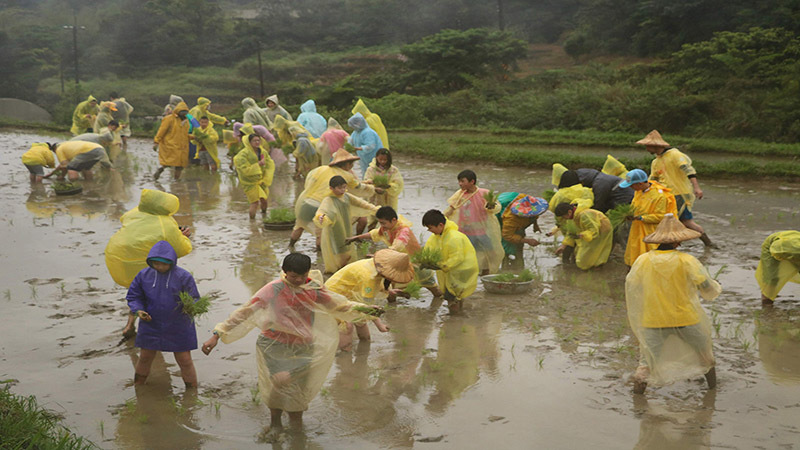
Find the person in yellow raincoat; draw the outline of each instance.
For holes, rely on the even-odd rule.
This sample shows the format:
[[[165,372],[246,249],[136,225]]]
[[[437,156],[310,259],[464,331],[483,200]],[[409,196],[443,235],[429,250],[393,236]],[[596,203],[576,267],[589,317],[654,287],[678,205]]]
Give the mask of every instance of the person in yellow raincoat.
[[[33,143],[28,151],[24,152],[21,158],[23,163],[30,172],[30,183],[41,183],[45,175],[44,171],[44,167],[52,168],[56,168],[55,155],[56,145],[47,143]]]
[[[422,267],[436,270],[438,284],[444,291],[444,299],[448,301],[448,307],[451,313],[456,313],[462,309],[464,300],[476,290],[479,270],[476,252],[467,236],[460,232],[457,225],[453,222],[446,219],[442,212],[432,209],[423,214],[422,223],[433,235],[426,242],[424,248],[440,252],[441,261],[438,267]]]
[[[55,170],[43,178],[48,178],[53,175],[57,175],[58,179],[64,179],[64,171],[70,181],[76,181],[81,173],[85,180],[92,180],[92,175],[91,170],[95,164],[99,163],[104,167],[112,171],[116,170],[110,160],[104,148],[99,144],[93,142],[79,141],[67,141],[57,145],[55,152],[60,163]]]
[[[170,114],[163,118],[157,133],[154,139],[154,151],[158,151],[159,155],[159,162],[160,166],[154,174],[154,179],[158,179],[162,172],[168,167],[174,167],[173,179],[179,179],[183,168],[188,166],[189,142],[189,136],[190,124],[186,117],[188,113],[188,106],[183,102],[179,102]]]
[[[376,156],[367,169],[364,179],[364,183],[373,185],[375,188],[375,195],[369,200],[373,203],[380,206],[389,206],[396,210],[398,209],[398,199],[404,188],[404,183],[403,178],[397,166],[392,164],[392,157],[391,153],[388,149],[382,148],[377,151]],[[386,184],[379,186],[375,184],[375,176],[386,177]]]
[[[206,171],[210,170],[213,174],[217,171],[220,165],[218,154],[218,149],[217,145],[219,136],[209,118],[205,116],[199,116],[200,127],[193,128],[193,139],[197,146],[197,152],[194,157],[199,159],[201,164]]]
[[[628,172],[627,167],[614,157],[612,155],[608,154],[603,166],[601,172],[606,174],[619,177],[624,179]]]
[[[711,337],[711,325],[707,315],[700,304],[698,293],[706,300],[714,300],[723,289],[710,275],[705,267],[693,256],[676,250],[681,242],[699,237],[700,233],[684,227],[671,212],[660,222],[654,232],[644,237],[644,241],[658,246],[656,250],[648,252],[637,258],[626,278],[626,301],[629,323],[640,345],[640,361],[634,377],[634,393],[642,394],[649,383],[658,386],[704,374],[710,389],[716,387],[716,376]]]
[[[361,113],[365,119],[370,128],[376,132],[381,139],[384,148],[390,149],[387,131],[379,115],[371,112],[363,101],[364,100],[359,99],[351,111],[352,114]]]
[[[471,170],[464,170],[457,175],[460,189],[447,200],[448,206],[443,215],[458,225],[459,231],[466,235],[472,244],[477,255],[480,270],[482,274],[497,273],[505,255],[502,245],[502,240],[499,222],[496,215],[500,210],[500,203],[496,201],[491,205],[487,204],[486,196],[490,192],[486,189],[477,187],[476,183],[477,179],[476,174]]]
[[[676,148],[672,147],[665,141],[657,130],[652,130],[646,137],[638,141],[637,144],[644,145],[647,152],[655,156],[651,164],[650,179],[670,188],[675,198],[680,221],[687,227],[701,233],[701,241],[707,246],[713,246],[712,242],[700,225],[695,222],[692,210],[695,200],[703,199],[703,192],[699,185],[696,172],[689,157]]]
[[[258,365],[258,391],[263,403],[270,409],[271,421],[270,428],[264,437],[270,443],[277,439],[282,427],[281,416],[286,410],[292,428],[298,431],[302,430],[303,414],[326,380],[334,359],[338,343],[337,321],[367,320],[364,310],[376,315],[382,312],[382,308],[370,307],[352,301],[323,287],[321,272],[311,269],[311,258],[299,253],[292,253],[283,259],[281,276],[258,290],[247,304],[238,308],[224,321],[215,326],[211,337],[203,343],[201,350],[207,355],[215,348],[219,341],[228,344],[242,338],[256,327],[260,332],[256,345],[256,357]]]
[[[275,117],[275,121],[273,123],[272,130],[276,138],[280,141],[282,146],[291,145],[293,141],[293,137],[290,131],[290,126],[296,126],[303,127],[299,123],[285,119],[284,117],[279,115]]]
[[[277,95],[273,94],[265,99],[266,108],[262,110],[266,113],[270,121],[275,122],[277,116],[282,116],[286,120],[293,121],[293,117],[280,105],[279,100]]]
[[[104,101],[99,104],[99,111],[93,123],[92,132],[99,134],[103,132],[108,126],[111,121],[114,120],[113,113],[117,111],[116,105],[110,101]]]
[[[116,92],[111,92],[109,95],[109,100],[114,103],[117,110],[112,115],[119,125],[119,133],[122,140],[122,144],[125,149],[127,146],[127,138],[131,136],[131,127],[130,116],[134,109],[135,108]]]
[[[632,222],[625,253],[624,260],[625,264],[631,266],[639,256],[657,247],[657,245],[644,242],[643,238],[654,231],[667,213],[677,214],[676,201],[670,190],[654,181],[648,181],[646,172],[640,169],[634,169],[627,173],[626,180],[619,185],[624,188],[631,187],[636,191],[631,204],[634,208],[634,216],[628,218]]]
[[[115,282],[121,286],[128,288],[135,277],[140,271],[148,266],[146,260],[148,253],[155,243],[163,240],[169,242],[180,259],[192,251],[192,245],[189,239],[191,232],[189,228],[181,228],[172,216],[179,210],[180,204],[178,197],[158,190],[143,189],[138,206],[125,213],[120,219],[122,226],[110,239],[105,249],[105,261],[108,271]],[[136,315],[129,315],[127,324],[123,330],[123,336],[128,337],[134,335]]]
[[[774,233],[768,236],[762,244],[760,260],[755,275],[762,293],[762,303],[769,305],[773,303],[778,294],[787,282],[800,283],[800,231],[788,230]]]
[[[562,203],[556,207],[554,214],[564,220],[570,220],[577,226],[577,234],[567,234],[561,245],[556,251],[557,255],[562,253],[566,247],[575,247],[575,261],[578,268],[585,270],[605,264],[609,257],[613,244],[613,228],[608,218],[601,212],[590,208],[577,212],[577,205]]]
[[[198,97],[196,105],[190,109],[189,114],[198,120],[203,117],[207,117],[212,124],[226,126],[229,122],[226,117],[210,112],[211,102],[207,97]]]
[[[269,129],[273,128],[273,124],[269,119],[264,111],[256,104],[255,100],[249,97],[246,97],[240,102],[245,109],[243,116],[243,122],[252,124],[253,125],[261,125]]]
[[[558,189],[549,202],[549,209],[552,213],[558,204],[563,203],[576,204],[579,211],[590,208],[594,206],[594,194],[591,188],[586,187],[579,183],[574,185]],[[561,164],[557,163],[553,165],[551,184],[555,186],[559,186],[562,176],[568,169]]]
[[[386,298],[393,303],[397,296],[409,297],[395,284],[405,284],[414,279],[414,269],[407,254],[389,249],[383,249],[375,253],[374,257],[353,262],[345,266],[330,277],[325,283],[325,287],[331,291],[344,296],[351,301],[368,304],[373,304],[378,300]],[[345,324],[345,328],[340,326],[339,348],[348,352],[352,347],[352,333],[354,324],[359,340],[370,340],[370,333],[366,320]],[[379,331],[385,332],[390,330],[378,317],[371,318]]]
[[[72,120],[72,125],[70,130],[73,136],[85,133],[91,131],[95,117],[98,112],[97,99],[90,94],[87,99],[77,105],[73,113]]]
[[[269,188],[272,184],[275,168],[274,163],[267,152],[261,147],[262,139],[256,134],[247,134],[241,139],[245,147],[233,158],[239,180],[240,186],[245,192],[249,205],[249,218],[255,219],[257,209],[260,205],[262,216],[266,217],[268,204]]]
[[[321,249],[326,273],[333,273],[357,259],[356,248],[346,239],[352,236],[353,217],[367,216],[376,212],[378,207],[355,196],[347,193],[347,181],[341,176],[336,175],[329,180],[330,194],[322,200],[314,218],[315,225],[321,228]]]
[[[309,172],[305,180],[304,189],[297,198],[295,205],[295,212],[296,220],[294,229],[290,238],[290,248],[300,239],[304,230],[311,231],[318,235],[318,228],[313,224],[313,220],[321,201],[330,194],[329,182],[331,178],[337,175],[345,178],[349,192],[362,198],[370,198],[374,192],[374,188],[370,185],[361,183],[352,171],[355,163],[360,158],[342,149],[336,155],[335,159],[327,165],[316,168]]]
[[[294,149],[292,153],[296,160],[295,173],[295,178],[306,177],[309,171],[321,166],[321,158],[316,146],[309,132],[301,126],[297,125],[293,125],[288,128],[295,143]]]

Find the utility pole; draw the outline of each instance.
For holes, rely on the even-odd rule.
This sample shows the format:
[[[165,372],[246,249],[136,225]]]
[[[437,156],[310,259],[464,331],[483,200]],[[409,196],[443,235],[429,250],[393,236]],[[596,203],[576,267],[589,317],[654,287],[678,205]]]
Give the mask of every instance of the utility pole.
[[[261,51],[261,44],[260,40],[257,40],[257,49],[258,67],[259,71],[260,91],[260,97],[262,100],[265,96],[264,84],[262,64]]]
[[[78,30],[77,15],[77,11],[75,8],[73,11],[73,25],[64,25],[63,28],[66,29],[72,29],[73,39],[73,53],[75,77],[76,96],[80,96],[78,91],[79,83],[79,64],[78,57],[77,34]],[[86,29],[82,25],[81,29]]]
[[[504,19],[503,6],[503,0],[497,0],[498,21],[498,25],[500,30],[503,31],[505,27]]]

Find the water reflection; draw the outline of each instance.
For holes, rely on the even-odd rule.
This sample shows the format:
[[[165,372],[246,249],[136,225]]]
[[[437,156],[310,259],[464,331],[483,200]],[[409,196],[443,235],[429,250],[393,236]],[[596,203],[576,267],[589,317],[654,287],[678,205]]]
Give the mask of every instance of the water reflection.
[[[763,365],[773,382],[780,384],[800,384],[800,323],[790,314],[790,310],[784,310],[772,309],[765,312],[756,322],[756,327],[758,331],[758,353]]]
[[[667,403],[651,402],[643,395],[634,396],[634,413],[640,420],[640,427],[639,440],[633,449],[662,450],[672,449],[679,450],[708,449],[711,445],[712,416],[715,410],[716,389],[706,391],[700,402],[695,404],[690,404],[681,400],[675,400]]]

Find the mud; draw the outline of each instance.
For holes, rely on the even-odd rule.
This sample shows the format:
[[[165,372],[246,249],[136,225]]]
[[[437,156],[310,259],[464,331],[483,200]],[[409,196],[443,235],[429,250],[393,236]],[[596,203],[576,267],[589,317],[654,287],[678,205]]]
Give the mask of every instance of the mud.
[[[624,268],[618,248],[608,265],[586,273],[562,266],[553,254],[554,240],[540,235],[543,245],[525,251],[526,265],[543,279],[529,296],[487,296],[480,286],[461,315],[452,316],[428,295],[390,307],[384,317],[393,330],[358,345],[353,353],[339,354],[321,394],[311,403],[302,434],[282,433],[272,448],[486,448],[683,448],[790,448],[800,442],[800,287],[789,284],[772,309],[762,309],[754,276],[762,239],[775,230],[799,229],[800,185],[780,182],[705,180],[699,175],[706,197],[697,203],[698,220],[721,248],[706,251],[698,241],[684,248],[717,272],[725,293],[706,306],[715,327],[718,388],[709,392],[700,379],[649,390],[635,400],[629,378],[636,366],[638,347],[628,327],[624,303]],[[186,392],[171,354],[157,360],[147,385],[135,390],[131,382],[137,353],[131,342],[119,344],[126,313],[125,290],[115,285],[106,271],[102,253],[110,236],[119,228],[119,216],[137,204],[141,188],[161,188],[178,196],[182,203],[176,221],[194,228],[194,251],[179,263],[195,274],[201,293],[217,293],[211,313],[196,324],[200,341],[207,339],[214,324],[278,274],[278,263],[287,253],[288,231],[268,231],[248,220],[246,199],[229,171],[214,176],[191,168],[179,182],[151,180],[158,161],[147,140],[133,140],[127,152],[117,158],[122,173],[114,178],[97,169],[98,176],[76,197],[56,197],[49,186],[31,187],[19,156],[31,143],[54,137],[6,130],[0,133],[0,200],[3,206],[0,228],[3,237],[0,304],[5,318],[0,346],[0,380],[16,379],[15,392],[36,395],[42,404],[64,416],[69,427],[105,448],[258,448],[266,445],[261,436],[269,411],[256,400],[255,334],[230,345],[221,345],[209,357],[193,351],[201,385],[198,394]],[[422,237],[421,216],[429,208],[444,206],[445,199],[457,189],[455,176],[463,167],[402,158],[396,162],[407,181],[400,209]],[[479,165],[479,185],[536,194],[549,187],[549,172]],[[285,170],[277,175],[270,204],[290,206],[299,188]],[[305,234],[297,250],[313,254],[313,240]]]

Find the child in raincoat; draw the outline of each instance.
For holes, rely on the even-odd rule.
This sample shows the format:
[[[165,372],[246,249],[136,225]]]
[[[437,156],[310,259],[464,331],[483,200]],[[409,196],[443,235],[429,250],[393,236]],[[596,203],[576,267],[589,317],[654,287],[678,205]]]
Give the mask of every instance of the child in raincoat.
[[[253,125],[260,125],[265,127],[270,130],[273,126],[266,113],[256,104],[255,100],[249,97],[246,97],[240,102],[245,109],[243,116],[243,122],[252,124]]]
[[[700,233],[685,227],[676,218],[675,214],[666,214],[654,232],[645,237],[644,241],[658,246],[657,250],[648,252],[637,258],[626,278],[626,300],[629,322],[640,345],[640,361],[634,377],[634,393],[642,394],[649,383],[657,386],[704,374],[710,388],[714,389],[716,382],[711,337],[711,324],[698,299],[698,292],[705,300],[714,300],[721,292],[721,287],[709,274],[705,267],[694,256],[675,250],[681,242],[699,237]]]
[[[345,266],[330,277],[325,283],[325,287],[332,292],[345,296],[348,300],[361,303],[372,304],[377,300],[387,298],[389,302],[394,302],[398,295],[407,297],[409,296],[393,285],[407,283],[413,280],[415,273],[408,254],[389,249],[383,249],[375,253],[374,257],[353,262]],[[340,326],[339,348],[349,352],[352,348],[352,332],[355,325],[356,333],[360,340],[370,340],[370,332],[368,326],[368,320],[362,320]],[[377,317],[370,317],[379,331],[386,332],[390,329]]]
[[[556,251],[557,255],[561,254],[566,247],[575,247],[575,261],[578,268],[585,270],[605,264],[610,254],[613,244],[613,228],[608,218],[601,212],[591,208],[577,212],[577,206],[566,203],[562,203],[555,208],[555,215],[565,221],[572,220],[577,229],[577,234],[566,234],[561,246]]]
[[[373,203],[380,206],[390,206],[397,211],[398,207],[398,199],[403,190],[404,186],[403,178],[398,168],[392,164],[392,155],[388,149],[382,148],[377,151],[375,159],[370,164],[364,177],[364,183],[370,184],[375,187],[375,195],[369,200]],[[389,184],[381,186],[376,186],[374,182],[376,176],[386,176]]]
[[[154,139],[154,145],[153,150],[158,151],[160,168],[154,173],[154,179],[157,180],[163,171],[168,167],[173,167],[173,179],[177,180],[180,178],[183,168],[188,166],[189,162],[189,139],[190,123],[187,119],[188,111],[187,105],[181,101],[174,108],[171,114],[163,118],[157,133]]]
[[[457,225],[448,219],[438,210],[429,210],[423,215],[422,224],[433,234],[426,242],[424,248],[439,251],[442,258],[438,267],[422,267],[436,270],[438,285],[444,289],[444,299],[448,301],[448,307],[451,313],[456,313],[462,309],[464,300],[473,293],[477,286],[477,280],[479,272],[478,262],[475,250],[467,236],[460,232]]]
[[[329,180],[330,194],[322,200],[313,221],[321,230],[321,249],[326,273],[334,273],[341,268],[357,259],[356,248],[346,239],[352,236],[353,217],[367,216],[375,213],[379,207],[346,192],[347,190],[347,181],[341,176],[336,175]]]
[[[274,163],[267,153],[261,147],[261,137],[254,133],[242,139],[244,147],[233,160],[238,175],[240,186],[245,192],[249,206],[249,218],[254,220],[257,209],[260,205],[262,216],[266,217],[267,209],[267,201],[275,170]]]
[[[194,107],[190,109],[189,114],[198,119],[206,116],[213,125],[226,125],[229,123],[228,119],[223,116],[215,114],[210,111],[211,105],[211,101],[205,97],[197,97],[197,103]]]
[[[390,148],[388,136],[386,129],[379,115],[371,112],[363,101],[360,98],[350,112],[354,115],[359,114],[363,116],[370,128],[378,134],[382,143],[381,147],[389,149]]]
[[[88,180],[92,179],[91,169],[98,163],[107,169],[111,170],[115,170],[104,148],[100,145],[93,142],[77,141],[67,141],[57,145],[55,152],[59,162],[58,167],[44,178],[48,178],[56,173],[59,179],[63,179],[65,171],[70,182],[78,179],[80,174],[83,174],[84,179]]]
[[[255,346],[258,366],[258,390],[264,404],[270,409],[271,423],[267,438],[276,437],[282,427],[281,414],[287,411],[292,428],[302,429],[302,415],[321,388],[331,368],[338,344],[338,321],[366,320],[366,315],[352,308],[360,305],[324,288],[320,271],[310,271],[311,261],[308,256],[293,252],[283,260],[281,277],[267,284],[254,294],[248,303],[232,312],[228,318],[214,327],[213,334],[203,345],[202,350],[207,356],[220,341],[229,344],[245,336],[254,328],[261,330]],[[375,312],[381,312],[380,308],[372,307]]]
[[[200,127],[193,129],[193,138],[197,146],[198,151],[195,156],[206,171],[210,170],[213,174],[217,171],[220,163],[218,157],[218,153],[217,144],[219,136],[209,118],[202,115],[199,119]]]
[[[23,163],[30,173],[30,183],[41,183],[45,175],[44,171],[44,167],[52,168],[56,168],[55,155],[56,145],[47,143],[33,143],[30,149],[24,153],[21,158]]]
[[[175,107],[180,103],[185,101],[179,96],[171,94],[167,105],[165,105],[162,115],[162,117],[166,117],[170,115],[174,112]]]
[[[755,275],[762,293],[762,304],[771,305],[778,294],[787,282],[800,283],[800,231],[788,230],[774,233],[768,236],[762,244],[760,260]]]
[[[136,364],[134,381],[135,385],[144,384],[149,375],[151,366],[157,351],[173,352],[175,359],[181,370],[181,375],[187,388],[197,388],[197,376],[190,352],[197,349],[197,339],[194,321],[192,317],[183,312],[181,300],[178,294],[185,292],[197,301],[200,296],[193,276],[186,270],[177,266],[177,253],[167,241],[158,241],[147,254],[147,268],[142,269],[131,283],[126,297],[131,313],[141,319],[134,345],[142,350]]]
[[[592,208],[603,213],[621,204],[630,204],[634,194],[633,188],[623,188],[619,187],[623,179],[619,177],[605,174],[595,169],[585,168],[574,170],[566,170],[561,176],[557,185],[559,190],[580,184],[584,187],[591,189],[593,194],[593,204]],[[554,164],[554,166],[561,164]]]
[[[72,120],[72,126],[70,130],[73,136],[85,133],[91,131],[95,117],[98,112],[97,99],[90,94],[87,99],[77,105],[73,113]]]
[[[159,241],[167,241],[175,251],[178,257],[182,257],[192,252],[192,245],[189,239],[191,232],[188,228],[181,228],[172,216],[179,210],[180,204],[177,196],[157,190],[143,189],[138,206],[123,214],[120,220],[123,226],[110,239],[104,252],[106,266],[112,278],[118,285],[128,288],[136,275],[147,266],[146,258],[149,251]],[[131,314],[123,331],[123,336],[128,337],[133,336],[136,316]]]
[[[317,112],[314,100],[309,99],[300,106],[301,114],[297,117],[297,121],[315,138],[320,138],[327,128],[327,123],[324,117]]]
[[[634,208],[634,215],[628,218],[632,223],[624,257],[624,262],[630,267],[640,255],[656,248],[656,244],[650,244],[643,241],[644,237],[653,232],[666,214],[671,213],[677,216],[676,201],[670,190],[654,181],[648,181],[646,172],[640,169],[634,169],[626,174],[626,181],[620,184],[621,187],[631,187],[636,191],[631,203]]]
[[[485,196],[490,192],[486,189],[478,188],[476,184],[476,174],[470,170],[464,170],[458,174],[457,178],[460,189],[448,199],[448,207],[443,214],[458,225],[459,231],[468,237],[477,255],[480,270],[482,274],[497,273],[505,255],[502,245],[499,221],[495,215],[500,211],[500,205],[497,201],[492,205],[488,205]]]
[[[343,130],[339,123],[333,117],[329,117],[327,124],[327,130],[321,135],[317,144],[321,159],[323,164],[327,164],[335,157],[335,153],[340,149],[343,148],[349,137],[349,134]]]
[[[295,142],[295,147],[292,153],[296,160],[296,165],[295,178],[306,177],[310,171],[321,165],[321,159],[316,146],[309,138],[309,132],[302,127],[298,126],[290,126],[289,130]]]
[[[348,125],[354,129],[349,139],[349,143],[355,148],[356,152],[360,159],[361,175],[362,179],[364,178],[367,168],[374,158],[379,148],[388,148],[382,142],[377,132],[371,129],[364,117],[359,112],[348,119]]]
[[[112,114],[113,118],[118,122],[120,128],[119,133],[122,140],[123,147],[127,147],[127,138],[131,136],[131,129],[130,114],[134,111],[134,107],[129,103],[128,103],[124,97],[120,97],[116,92],[112,92],[109,96],[109,100],[115,104],[116,110]]]
[[[110,101],[104,101],[99,104],[99,111],[93,123],[92,132],[96,133],[100,133],[105,130],[110,122],[115,119],[113,117],[113,112],[117,111],[115,103]],[[119,141],[121,142],[121,138]]]
[[[501,229],[502,245],[506,256],[509,260],[513,258],[512,265],[523,267],[524,263],[523,258],[523,245],[537,246],[541,243],[535,238],[526,238],[525,230],[532,224],[534,232],[540,232],[538,218],[548,210],[548,202],[543,199],[515,192],[505,192],[498,195],[498,202],[500,206],[500,211],[496,216],[499,221]]]
[[[268,117],[270,121],[274,123],[277,116],[281,116],[288,121],[293,121],[291,114],[286,111],[279,103],[278,96],[276,95],[272,95],[267,97],[265,101],[266,108],[262,110]]]

